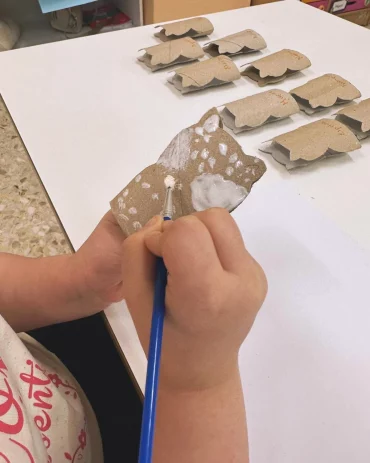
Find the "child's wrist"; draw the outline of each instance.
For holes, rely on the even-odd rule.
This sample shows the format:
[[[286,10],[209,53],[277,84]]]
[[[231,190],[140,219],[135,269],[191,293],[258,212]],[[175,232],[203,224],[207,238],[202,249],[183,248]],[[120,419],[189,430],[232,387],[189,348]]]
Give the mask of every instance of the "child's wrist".
[[[224,365],[220,365],[219,371],[203,371],[194,375],[194,371],[183,371],[182,375],[176,378],[172,378],[166,375],[166,373],[161,371],[161,377],[159,387],[163,394],[191,394],[204,393],[208,391],[212,391],[224,388],[228,384],[238,378],[240,378],[239,368],[237,363],[225,367]]]
[[[224,353],[222,357],[214,353],[198,351],[198,355],[184,356],[173,350],[170,355],[163,354],[161,369],[161,384],[164,389],[170,391],[185,391],[189,392],[194,391],[204,390],[220,386],[224,383],[228,382],[232,376],[239,375],[238,354],[233,352],[228,354]]]
[[[100,298],[93,289],[91,284],[90,284],[88,272],[86,271],[86,267],[78,252],[69,256],[67,267],[70,277],[70,287],[72,292],[75,296],[76,300],[79,300],[83,304],[89,304],[92,313],[96,311],[95,309],[103,309],[106,305]]]

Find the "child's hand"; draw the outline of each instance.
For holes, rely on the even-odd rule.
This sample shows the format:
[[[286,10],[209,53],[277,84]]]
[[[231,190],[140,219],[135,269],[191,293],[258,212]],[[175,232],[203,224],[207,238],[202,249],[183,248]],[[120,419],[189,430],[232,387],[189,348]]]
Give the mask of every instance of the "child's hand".
[[[266,295],[267,283],[263,270],[246,250],[237,226],[228,212],[222,209],[213,209],[182,218],[172,222],[164,222],[158,217],[139,232],[126,239],[123,246],[123,270],[124,294],[138,331],[140,339],[146,352],[148,347],[153,300],[153,289],[155,274],[155,260],[153,254],[163,257],[169,274],[166,292],[166,311],[161,372],[161,387],[188,390],[212,387],[225,380],[237,367],[237,357],[240,346],[250,329]]]
[[[112,303],[123,299],[122,290],[122,244],[124,240],[124,235],[110,210],[104,216],[90,236],[83,245],[72,258],[73,262],[72,270],[74,273],[76,281],[80,282],[80,291],[82,296],[88,293],[101,310]]]

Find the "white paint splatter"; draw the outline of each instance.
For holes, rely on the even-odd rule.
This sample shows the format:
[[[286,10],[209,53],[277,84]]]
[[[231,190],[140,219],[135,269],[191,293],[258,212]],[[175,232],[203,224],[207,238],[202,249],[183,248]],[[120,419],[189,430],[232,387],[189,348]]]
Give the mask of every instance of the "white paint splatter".
[[[220,119],[218,115],[212,115],[212,116],[208,118],[205,122],[203,128],[204,126],[205,131],[209,133],[215,132],[219,127]]]
[[[195,139],[195,141],[197,144],[200,140],[199,139]]]
[[[204,162],[201,162],[199,165],[198,170],[201,174],[204,170]]]
[[[182,183],[178,183],[177,182],[176,187],[178,190],[182,190],[183,186],[183,184]]]
[[[226,144],[222,143],[220,143],[219,146],[219,151],[221,155],[226,156],[228,150],[228,146]]]
[[[118,198],[118,206],[120,210],[126,209],[125,208],[126,206],[124,202],[123,198]]]
[[[260,159],[258,158],[254,158],[254,163],[259,163],[260,161]]]
[[[256,171],[253,167],[252,171],[252,175],[255,176],[256,175]]]
[[[198,150],[194,150],[191,154],[190,156],[192,160],[195,160],[196,159],[198,154],[199,154],[199,151]]]
[[[203,127],[196,127],[195,129],[195,133],[201,136],[203,136],[204,131]]]
[[[123,192],[122,196],[125,197],[127,197],[129,192],[129,190],[127,189]]]
[[[141,177],[140,173],[135,179],[135,180],[138,184],[139,181],[140,183]]]
[[[235,163],[237,161],[238,157],[237,153],[235,153],[231,155],[229,159],[230,164],[231,163]]]
[[[232,175],[234,171],[233,167],[229,166],[230,167],[227,167],[225,171],[228,176],[231,176]]]
[[[129,214],[133,215],[137,214],[137,209],[134,207],[132,207],[128,210]]]
[[[251,170],[251,167],[247,167],[245,171],[246,174],[247,172],[247,174],[251,172],[252,168]]]
[[[236,160],[235,167],[237,169],[238,169],[243,166],[243,162],[239,160],[237,162]]]
[[[209,142],[211,138],[211,135],[204,135],[204,140],[206,143],[210,143]]]
[[[166,188],[170,188],[172,190],[174,189],[176,182],[175,178],[173,176],[169,175],[168,174],[164,180],[164,183]]]
[[[121,213],[119,214],[118,214],[120,218],[126,221],[129,221],[129,218],[125,215]]]
[[[134,221],[133,224],[134,229],[137,230],[142,228],[142,226],[140,222],[136,221]]]
[[[150,184],[145,182],[142,183],[142,188],[147,189],[151,188],[150,187]]]
[[[220,174],[203,174],[194,178],[190,185],[192,197],[192,203],[195,210],[200,211],[213,207],[222,207],[230,211],[234,209],[245,199],[249,192],[244,187],[240,186],[229,180],[225,180]]]
[[[192,136],[188,129],[184,129],[174,138],[166,149],[160,157],[156,164],[162,165],[166,168],[172,170],[176,170],[184,169],[189,161]]]
[[[209,154],[209,151],[205,148],[204,148],[201,153],[202,160],[203,158],[204,160],[208,158]]]
[[[251,182],[251,179],[249,178],[245,178],[244,182],[245,180],[245,183],[247,183]]]
[[[213,169],[215,165],[216,161],[217,160],[213,157],[210,157],[208,160],[208,162],[211,168]]]
[[[152,196],[153,201],[154,200],[158,200],[159,198],[159,197],[158,193],[153,193]]]

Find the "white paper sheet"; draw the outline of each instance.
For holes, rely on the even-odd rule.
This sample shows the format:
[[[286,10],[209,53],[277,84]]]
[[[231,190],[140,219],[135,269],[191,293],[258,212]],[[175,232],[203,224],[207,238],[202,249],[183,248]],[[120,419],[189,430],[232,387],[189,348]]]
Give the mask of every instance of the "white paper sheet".
[[[366,463],[370,461],[370,298],[370,255],[294,192],[280,184],[266,188],[262,183],[254,189],[244,205],[233,214],[242,230],[247,247],[264,268],[269,280],[269,295],[241,351],[240,363],[247,404],[251,463]]]

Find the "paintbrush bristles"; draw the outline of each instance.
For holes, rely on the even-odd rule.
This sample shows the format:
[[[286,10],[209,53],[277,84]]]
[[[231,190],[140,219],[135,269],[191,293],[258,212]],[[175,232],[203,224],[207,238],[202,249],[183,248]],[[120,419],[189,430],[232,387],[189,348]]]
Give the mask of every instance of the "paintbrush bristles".
[[[173,190],[175,186],[176,182],[175,178],[173,176],[169,175],[168,174],[164,180],[164,183],[166,187],[166,189],[169,189]]]

